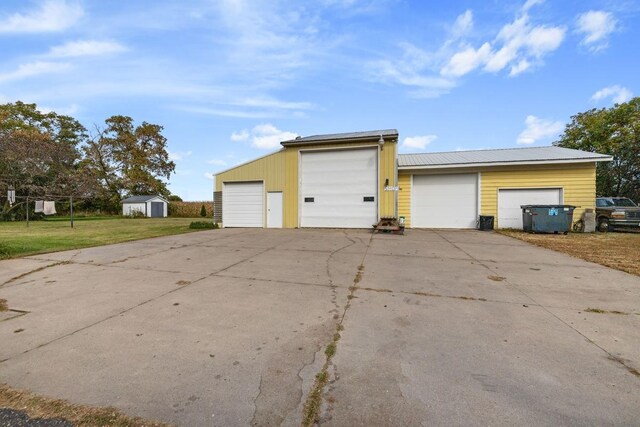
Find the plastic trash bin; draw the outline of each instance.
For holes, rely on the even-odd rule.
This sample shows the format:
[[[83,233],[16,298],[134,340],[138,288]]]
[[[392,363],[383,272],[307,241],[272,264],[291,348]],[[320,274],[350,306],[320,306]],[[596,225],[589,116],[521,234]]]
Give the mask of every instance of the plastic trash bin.
[[[478,225],[478,229],[482,231],[489,231],[494,229],[494,216],[486,216],[481,215],[479,218]]]
[[[524,231],[535,233],[562,233],[567,234],[571,228],[573,220],[573,212],[577,206],[565,205],[522,205],[523,225]]]

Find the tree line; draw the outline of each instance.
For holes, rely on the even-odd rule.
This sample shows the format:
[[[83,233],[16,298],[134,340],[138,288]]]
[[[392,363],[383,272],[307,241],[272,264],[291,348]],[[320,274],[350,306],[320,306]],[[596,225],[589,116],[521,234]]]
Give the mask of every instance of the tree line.
[[[158,194],[168,197],[167,181],[175,170],[175,163],[168,158],[167,140],[162,134],[163,126],[144,122],[137,126],[131,117],[119,115],[110,116],[102,125],[96,125],[89,131],[76,119],[67,115],[40,111],[35,104],[19,102],[0,105],[0,189],[4,198],[9,188],[14,188],[18,197],[72,196],[81,201],[86,209],[98,209],[110,213],[119,212],[122,198],[134,194]],[[2,209],[6,211],[10,208],[6,202]]]
[[[168,158],[167,140],[162,134],[163,126],[144,122],[136,126],[131,116],[113,115],[89,131],[75,118],[53,112],[41,112],[35,104],[19,102],[0,105],[0,190],[4,197],[8,188],[14,188],[18,197],[45,197],[49,195],[73,196],[82,201],[84,209],[99,209],[104,212],[114,213],[119,211],[122,198],[134,194],[158,194],[168,197],[167,181],[175,170],[175,163]],[[609,108],[594,109],[574,115],[563,133],[553,145],[612,155],[613,162],[599,162],[597,168],[597,194],[604,196],[621,196],[640,201],[640,96]],[[6,212],[10,206],[5,202],[1,212]]]

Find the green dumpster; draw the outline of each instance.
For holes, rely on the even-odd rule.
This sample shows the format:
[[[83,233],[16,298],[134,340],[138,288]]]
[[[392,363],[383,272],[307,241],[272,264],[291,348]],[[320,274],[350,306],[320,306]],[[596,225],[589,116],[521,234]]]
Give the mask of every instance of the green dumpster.
[[[577,206],[565,205],[522,205],[523,225],[524,231],[535,233],[562,233],[567,234],[571,228],[573,220],[573,212]]]

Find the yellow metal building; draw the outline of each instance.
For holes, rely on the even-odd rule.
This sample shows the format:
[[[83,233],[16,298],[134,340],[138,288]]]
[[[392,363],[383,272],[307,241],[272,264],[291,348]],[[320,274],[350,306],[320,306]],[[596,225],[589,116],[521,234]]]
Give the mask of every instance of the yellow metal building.
[[[396,191],[385,191],[385,186],[396,186],[396,169],[398,132],[394,129],[365,132],[312,136],[282,142],[283,148],[279,151],[217,174],[215,178],[216,192],[222,192],[222,223],[224,227],[232,226],[277,227],[291,228],[304,227],[350,227],[361,228],[370,227],[379,217],[396,216]]]
[[[312,136],[282,142],[282,150],[216,174],[215,196],[222,208],[222,226],[227,227],[293,227],[368,228],[382,217],[401,217],[409,228],[475,228],[480,214],[494,216],[496,228],[522,228],[521,204],[566,204],[579,206],[573,217],[578,218],[584,210],[595,206],[595,168],[598,161],[610,161],[609,156],[557,147],[542,147],[441,153],[397,154],[398,132],[394,129]]]

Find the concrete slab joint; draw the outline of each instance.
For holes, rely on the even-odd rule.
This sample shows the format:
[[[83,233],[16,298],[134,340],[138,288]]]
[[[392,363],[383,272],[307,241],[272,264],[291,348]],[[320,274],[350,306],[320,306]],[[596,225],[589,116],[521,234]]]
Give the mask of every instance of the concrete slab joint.
[[[179,425],[450,425],[528,425],[532,422],[552,425],[633,425],[640,417],[640,278],[492,233],[454,230],[408,230],[404,236],[371,234],[366,230],[221,229],[211,233],[195,233],[0,262],[0,302],[4,300],[0,323],[0,351],[0,378],[12,387],[91,406],[114,406],[125,413]]]

